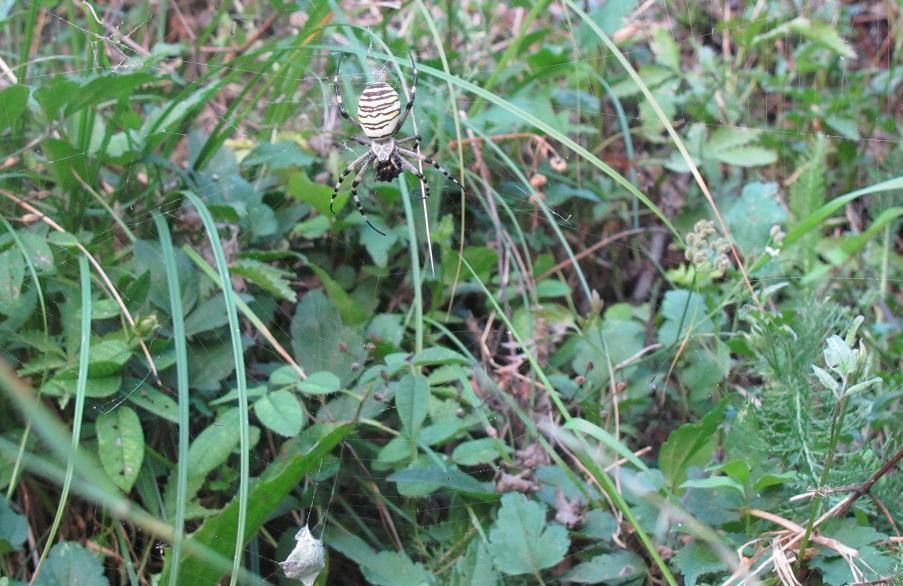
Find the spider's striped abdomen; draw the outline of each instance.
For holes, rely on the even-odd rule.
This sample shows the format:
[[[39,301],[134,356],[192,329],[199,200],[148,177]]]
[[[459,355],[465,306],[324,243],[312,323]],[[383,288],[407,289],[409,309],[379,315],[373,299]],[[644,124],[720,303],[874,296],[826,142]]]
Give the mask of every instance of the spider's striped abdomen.
[[[367,84],[358,101],[358,118],[364,133],[368,138],[377,139],[388,137],[394,133],[401,110],[401,104],[398,92],[385,82],[373,82]]]

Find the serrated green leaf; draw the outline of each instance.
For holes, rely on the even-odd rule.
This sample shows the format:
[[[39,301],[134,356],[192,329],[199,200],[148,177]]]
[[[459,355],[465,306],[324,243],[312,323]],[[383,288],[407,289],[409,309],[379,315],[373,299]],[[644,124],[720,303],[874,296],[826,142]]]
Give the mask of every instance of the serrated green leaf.
[[[762,252],[770,239],[770,230],[774,225],[781,224],[787,220],[787,213],[777,198],[778,186],[774,183],[753,182],[744,186],[743,190],[740,196],[734,203],[726,215],[725,220],[737,245],[746,257]]]
[[[99,456],[104,469],[118,487],[124,492],[128,493],[134,485],[144,459],[144,436],[140,420],[135,412],[127,405],[120,405],[112,411],[98,416],[96,423]]]
[[[619,584],[645,573],[645,564],[642,558],[632,551],[618,551],[613,553],[598,555],[589,560],[574,567],[563,576],[562,580],[579,583],[598,584]]]
[[[293,302],[296,302],[296,295],[290,284],[292,273],[252,259],[242,259],[230,269],[232,274],[244,278],[277,297]]]
[[[395,404],[402,427],[406,434],[416,441],[423,422],[426,417],[428,410],[430,395],[429,383],[423,375],[405,375],[395,386]]]
[[[556,523],[546,523],[546,512],[544,507],[520,493],[507,493],[502,497],[497,519],[490,532],[490,549],[495,558],[495,566],[505,574],[516,575],[529,573],[533,574],[557,564],[563,559],[570,545],[566,528]]]
[[[363,364],[367,357],[361,332],[358,328],[344,326],[335,305],[320,291],[314,290],[305,294],[298,305],[290,329],[295,358],[306,372],[328,371],[338,376],[343,385],[350,383],[357,375],[359,366]]]
[[[725,571],[728,567],[713,550],[697,540],[682,548],[673,559],[674,566],[684,575],[684,583],[688,586],[695,586],[700,576]]]
[[[77,542],[64,541],[56,544],[52,547],[37,579],[33,582],[33,586],[109,586],[109,582],[104,575],[104,567],[94,554]]]
[[[300,433],[305,422],[305,416],[298,401],[291,392],[284,390],[277,390],[266,395],[254,402],[254,411],[261,423],[274,432],[285,437],[294,437]]]

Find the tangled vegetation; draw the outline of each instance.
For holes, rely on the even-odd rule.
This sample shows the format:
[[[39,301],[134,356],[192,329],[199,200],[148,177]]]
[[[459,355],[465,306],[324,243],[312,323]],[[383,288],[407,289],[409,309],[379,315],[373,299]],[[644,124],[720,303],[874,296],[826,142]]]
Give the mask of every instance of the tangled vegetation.
[[[368,584],[903,584],[903,24],[899,2],[0,1],[0,585]],[[384,80],[407,102],[414,62],[420,72],[414,108],[399,136],[432,191],[406,167],[353,172],[332,202],[333,185],[370,144],[338,113],[336,90],[354,117],[366,83]],[[391,111],[384,93],[369,93],[362,105],[371,112]],[[363,126],[369,138],[382,135],[380,113]],[[366,219],[349,196],[353,179]]]

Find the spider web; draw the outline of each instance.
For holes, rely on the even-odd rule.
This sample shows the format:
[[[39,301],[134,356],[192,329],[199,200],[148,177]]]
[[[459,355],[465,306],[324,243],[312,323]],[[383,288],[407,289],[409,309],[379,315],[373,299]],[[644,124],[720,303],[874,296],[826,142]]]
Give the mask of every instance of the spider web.
[[[85,12],[86,18],[104,32],[96,32],[74,22],[74,17],[43,8],[39,9],[59,30],[83,36],[89,42],[91,62],[82,64],[74,60],[63,72],[33,73],[28,76],[30,83],[52,76],[95,75],[105,70],[97,66],[103,50],[114,63],[107,70],[113,73],[141,71],[150,55],[135,39],[146,28],[166,27],[154,14],[140,19],[137,25],[125,25],[127,13],[82,1],[75,4]],[[706,31],[693,19],[697,8],[687,0],[671,2],[647,2],[637,9],[632,17],[622,21],[623,27],[635,25],[643,29],[659,26],[661,15],[677,47],[687,50],[726,34],[737,35],[766,17],[762,16],[742,24]],[[295,99],[260,99],[257,106],[262,110],[279,104],[290,104],[311,115],[297,123],[299,130],[307,123],[324,128],[336,140],[345,163],[351,160],[352,153],[360,153],[358,146],[339,137],[345,132],[329,97],[328,81],[331,71],[310,72],[299,79],[282,78],[287,81],[322,86],[323,96],[312,90]],[[327,523],[331,509],[335,506],[339,472],[347,467],[367,466],[366,474],[374,480],[385,481],[389,475],[377,475],[369,464],[372,460],[355,455],[352,460],[343,446],[335,459],[324,459],[318,472],[322,472],[324,466],[336,465],[336,473],[322,480],[305,480],[312,505],[307,510],[294,513],[296,525],[311,524],[314,534],[328,543]],[[496,187],[516,218],[525,225],[542,226],[548,220],[531,201],[534,192],[526,186],[513,182],[506,182]],[[838,133],[808,132],[763,125],[749,128],[780,139],[789,138],[815,139],[820,136],[837,145],[852,142],[864,150],[885,145],[898,145],[900,141],[890,137],[863,137],[853,140]],[[505,69],[504,75],[530,74],[553,82],[579,65],[592,66],[605,63],[606,56],[578,55],[578,59],[571,59],[559,64],[535,66],[515,62]],[[586,229],[577,219],[552,209],[557,225],[570,239],[592,244],[606,239],[608,235],[596,229]],[[366,73],[346,73],[341,76],[357,91],[367,79],[388,78],[393,85],[390,64],[374,57],[369,51],[367,62],[374,68]],[[547,98],[530,99],[529,95],[516,95],[517,104],[541,111],[548,108],[553,115],[587,116],[585,108],[550,104]],[[233,139],[256,141],[262,132],[249,129],[241,120],[208,109],[204,114],[217,123],[224,122],[234,130]],[[430,97],[438,97],[435,102],[441,104],[444,87],[421,73],[415,111],[430,108]],[[356,268],[371,264],[369,257],[355,243],[335,233],[330,239],[346,254],[345,262]],[[475,30],[470,43],[472,49],[485,40],[491,30],[509,26],[506,13],[492,16],[488,21],[471,24]],[[467,193],[468,214],[476,224],[492,223],[491,213],[473,193]],[[385,271],[377,277],[377,291],[384,287],[395,288],[407,275],[407,270]],[[464,57],[463,63],[452,63],[453,72],[466,79],[480,78],[477,65]],[[414,11],[411,7],[395,8],[387,5],[381,7],[383,17],[399,20],[403,29],[411,18],[405,11]],[[235,26],[241,26],[251,33],[265,18],[261,15],[247,17],[229,12]],[[111,411],[140,389],[136,387],[119,396],[93,405],[102,413]],[[881,170],[876,157],[876,169],[860,176],[860,187],[890,178],[891,174]],[[151,210],[129,216],[127,224],[135,230],[152,222]],[[702,120],[679,119],[674,126],[692,123],[712,128],[737,128],[730,121],[715,123]],[[354,513],[364,522],[380,523],[383,519],[378,511],[359,508]],[[449,205],[455,198],[449,198],[449,202],[433,203],[431,223],[439,221],[436,212],[442,209],[457,216],[456,206]],[[595,114],[607,130],[618,121],[618,114],[605,109]],[[161,206],[154,210],[166,216],[175,224],[182,219],[182,210]],[[372,493],[355,493],[344,487],[341,497],[358,502],[374,498]],[[449,513],[452,508],[466,506],[451,504],[439,507],[437,499],[426,500],[428,511]],[[421,133],[431,135],[440,130],[432,126],[428,116],[421,116],[417,121],[421,126]],[[663,362],[651,370],[658,372],[649,380],[650,387],[660,383],[668,364]],[[627,115],[631,127],[654,121],[636,112]],[[251,185],[267,179],[269,170],[244,175]],[[815,13],[832,3],[805,2],[804,13]],[[246,560],[252,553],[274,568],[280,560],[267,557],[246,547]],[[648,48],[627,48],[624,52],[631,59],[648,54]],[[642,249],[620,240],[609,246],[643,253]],[[114,238],[112,230],[94,234],[95,243]],[[202,67],[208,65],[206,60],[182,59],[183,65]],[[580,160],[560,147],[561,157],[570,163],[581,164]],[[846,6],[841,4],[837,22],[846,27],[849,19],[845,14]],[[253,450],[251,455],[261,469],[270,463]],[[803,278],[792,274],[779,274],[769,278],[776,281]],[[409,192],[414,195],[421,188],[404,175],[399,179],[408,181]],[[454,175],[456,163],[451,157],[442,162]],[[471,99],[459,91],[458,102],[462,109]],[[291,339],[290,332],[274,323],[283,339]],[[327,54],[324,50],[321,59],[313,59],[312,64],[325,66]],[[190,133],[164,128],[166,133],[188,137]],[[454,491],[439,491],[432,493],[434,497],[452,496]],[[889,45],[887,49],[888,76],[893,62]],[[787,41],[791,46],[802,39],[791,34]],[[788,109],[795,112],[801,111],[801,104],[792,103]],[[684,25],[674,23],[679,18],[685,22],[690,35],[684,35]],[[31,71],[39,70],[42,63],[36,61],[30,64]],[[429,181],[440,180],[427,169],[425,173]],[[336,33],[327,30],[326,37],[334,43]],[[589,94],[593,84],[576,87]],[[570,22],[563,21],[570,35],[575,34]],[[468,334],[467,329],[451,329],[455,334]],[[166,457],[175,461],[175,445]],[[576,560],[581,551],[571,551],[569,557]],[[746,113],[751,115],[757,105],[749,104]],[[221,66],[224,71],[236,71],[239,67]],[[495,467],[486,467],[476,473],[495,471]],[[273,579],[277,570],[273,570],[263,578]],[[525,432],[513,438],[518,441],[530,434]],[[271,81],[274,76],[265,75],[262,84]],[[151,555],[160,561],[161,553],[156,551]],[[562,14],[553,12],[552,18],[562,19]],[[71,260],[60,253],[59,262]],[[351,31],[342,29],[342,34],[352,36]],[[796,81],[801,85],[803,76],[798,74]],[[421,236],[425,225],[421,223],[418,227]],[[86,149],[79,154],[90,155],[91,151]],[[321,105],[325,102],[330,105],[325,111]],[[24,5],[27,10],[32,4],[27,0]],[[840,30],[845,38],[850,30]],[[840,93],[847,92],[847,87],[842,85]],[[312,412],[313,401],[308,401],[308,407]],[[335,328],[341,328],[342,322],[335,322]],[[900,284],[900,280],[890,279],[891,283]],[[434,198],[441,199],[438,188]],[[361,199],[369,199],[365,191]],[[199,430],[192,429],[194,438]],[[159,67],[170,67],[164,62]],[[604,96],[595,96],[604,101]]]

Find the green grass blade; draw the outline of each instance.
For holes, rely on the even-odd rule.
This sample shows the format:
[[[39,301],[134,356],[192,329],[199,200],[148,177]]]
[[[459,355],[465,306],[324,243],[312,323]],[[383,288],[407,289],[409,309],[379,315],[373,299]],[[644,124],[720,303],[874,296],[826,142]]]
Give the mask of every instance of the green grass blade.
[[[203,222],[216,262],[224,296],[232,346],[239,405],[240,461],[239,495],[237,505],[236,536],[230,586],[235,586],[238,580],[244,546],[245,527],[247,522],[248,496],[250,475],[249,464],[249,433],[247,383],[245,376],[245,366],[237,313],[234,300],[235,294],[232,288],[227,262],[214,220],[202,200],[194,193],[185,191],[184,194],[197,210]]]
[[[87,258],[83,255],[79,255],[78,260],[80,280],[81,298],[80,352],[76,386],[76,392],[71,441],[71,452],[77,452],[80,441],[81,429],[83,418],[88,376],[89,356],[91,337],[91,321],[92,307],[90,273]],[[67,460],[67,465],[60,497],[55,516],[40,558],[35,569],[34,577],[38,575],[57,534],[61,520],[66,508],[75,468],[75,458],[70,456]]]
[[[177,470],[177,492],[172,559],[173,566],[178,568],[181,558],[187,500],[189,429],[189,395],[188,362],[181,291],[170,232],[165,219],[155,211],[153,215],[161,247],[169,294],[175,350],[179,428]],[[170,586],[177,586],[175,571],[170,577]]]

